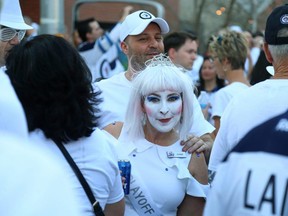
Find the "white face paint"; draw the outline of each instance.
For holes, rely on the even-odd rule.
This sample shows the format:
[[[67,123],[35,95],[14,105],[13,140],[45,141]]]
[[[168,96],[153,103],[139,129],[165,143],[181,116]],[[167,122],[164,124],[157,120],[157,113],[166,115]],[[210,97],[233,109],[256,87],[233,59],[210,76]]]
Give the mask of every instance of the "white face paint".
[[[146,112],[149,124],[147,126],[151,125],[155,129],[160,132],[166,133],[171,131],[179,122],[181,117],[182,111],[182,99],[180,93],[173,91],[166,90],[152,93],[145,97],[144,104],[144,111]]]

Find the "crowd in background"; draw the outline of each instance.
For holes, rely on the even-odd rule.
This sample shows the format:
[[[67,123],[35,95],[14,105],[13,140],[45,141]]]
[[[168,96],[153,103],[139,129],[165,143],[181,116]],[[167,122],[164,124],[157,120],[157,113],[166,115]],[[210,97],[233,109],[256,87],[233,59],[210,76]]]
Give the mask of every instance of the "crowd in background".
[[[198,37],[193,31],[170,31],[168,23],[163,18],[157,17],[145,10],[135,10],[129,5],[123,8],[122,16],[111,30],[105,32],[95,18],[78,20],[72,36],[42,34],[38,32],[39,25],[22,14],[19,0],[1,0],[0,12],[0,182],[4,189],[0,196],[1,214],[6,215],[109,215],[113,216],[162,215],[212,215],[288,215],[287,189],[288,139],[288,54],[288,5],[279,6],[273,10],[267,19],[265,30],[253,33],[234,25],[221,29],[210,37],[206,50],[202,55],[198,51]],[[118,165],[119,159],[131,161],[131,178],[123,178]],[[129,182],[130,193],[123,189]]]

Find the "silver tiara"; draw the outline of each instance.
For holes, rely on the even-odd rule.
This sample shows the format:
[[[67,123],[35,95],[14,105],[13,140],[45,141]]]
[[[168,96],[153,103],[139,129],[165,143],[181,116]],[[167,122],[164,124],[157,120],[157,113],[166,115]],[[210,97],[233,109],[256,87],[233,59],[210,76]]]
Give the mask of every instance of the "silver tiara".
[[[146,61],[145,64],[146,68],[148,65],[149,67],[160,66],[175,66],[171,60],[167,55],[161,53],[161,54],[154,56],[153,58]]]

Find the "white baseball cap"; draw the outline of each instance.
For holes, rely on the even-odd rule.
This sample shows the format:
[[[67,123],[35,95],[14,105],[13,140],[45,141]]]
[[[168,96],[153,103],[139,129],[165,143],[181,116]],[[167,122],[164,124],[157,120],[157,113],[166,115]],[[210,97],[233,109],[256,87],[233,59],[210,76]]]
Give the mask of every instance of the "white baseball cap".
[[[19,0],[5,0],[3,1],[2,2],[2,7],[0,11],[0,25],[1,25],[15,29],[20,30],[24,30],[33,29],[33,28],[25,23],[23,18],[20,6]]]
[[[169,26],[167,22],[163,19],[158,17],[156,18],[154,15],[147,11],[143,10],[139,10],[127,16],[121,25],[120,34],[120,39],[121,43],[127,36],[132,35],[138,35],[144,31],[148,25],[152,22],[156,23],[160,27],[162,35],[163,34],[165,34],[169,32]]]

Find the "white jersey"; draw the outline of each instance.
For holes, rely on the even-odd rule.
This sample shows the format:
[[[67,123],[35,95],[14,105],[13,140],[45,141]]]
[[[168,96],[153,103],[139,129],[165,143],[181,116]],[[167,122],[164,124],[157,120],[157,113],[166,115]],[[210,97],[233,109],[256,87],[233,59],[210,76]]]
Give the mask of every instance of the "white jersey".
[[[125,77],[125,73],[120,73],[110,78],[96,83],[98,87],[102,92],[101,97],[103,98],[103,102],[99,106],[102,112],[101,113],[99,121],[99,128],[103,129],[105,127],[115,122],[124,122],[127,107],[132,89],[132,83]],[[193,111],[193,115],[194,123],[190,132],[194,135],[198,136],[202,136],[204,134],[213,132],[214,128],[210,123],[206,121],[204,117],[198,101],[195,95],[194,96]]]
[[[105,33],[102,37],[98,39],[93,43],[85,42],[79,45],[78,50],[80,54],[84,59],[86,63],[91,71],[93,80],[94,81],[98,79],[108,78],[114,75],[114,74],[122,72],[124,69],[118,57],[118,56],[121,51],[119,45],[120,44],[119,37],[119,32],[121,24],[119,22],[111,31],[110,33]]]
[[[209,162],[208,170],[216,171],[218,165],[232,148],[243,138],[246,133],[256,126],[271,118],[284,112],[288,109],[288,87],[288,79],[270,79],[256,84],[234,97],[226,108],[221,120],[221,125],[214,142]]]
[[[204,214],[206,216],[226,216],[230,215],[237,216],[249,216],[288,215],[288,174],[287,170],[288,164],[288,111],[284,114],[276,117],[262,124],[249,132],[229,154],[227,159],[218,167],[214,181],[206,203]]]

